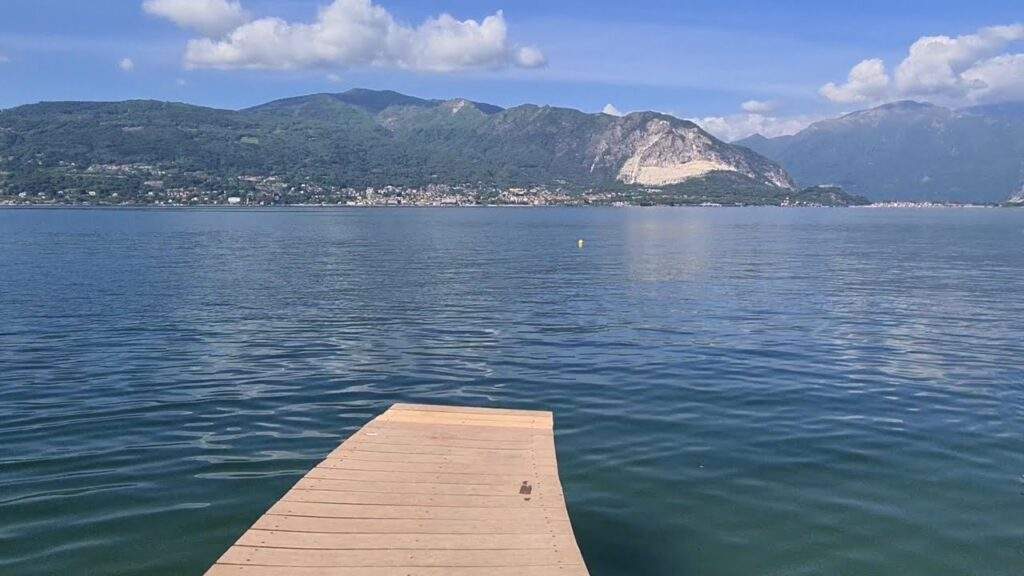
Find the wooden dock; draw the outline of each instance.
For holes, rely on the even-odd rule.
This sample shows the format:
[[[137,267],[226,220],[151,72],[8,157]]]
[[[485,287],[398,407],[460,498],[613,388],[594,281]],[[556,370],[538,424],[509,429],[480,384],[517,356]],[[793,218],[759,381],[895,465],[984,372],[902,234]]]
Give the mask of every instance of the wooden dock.
[[[396,404],[352,435],[278,501],[207,571],[207,576],[588,576],[569,520],[558,475],[553,433],[553,418],[550,412]]]

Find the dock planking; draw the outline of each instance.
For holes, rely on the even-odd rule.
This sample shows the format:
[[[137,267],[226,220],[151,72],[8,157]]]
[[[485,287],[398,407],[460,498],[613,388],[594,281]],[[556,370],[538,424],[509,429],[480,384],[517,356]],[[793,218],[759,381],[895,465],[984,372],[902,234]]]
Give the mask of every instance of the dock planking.
[[[553,417],[551,412],[427,405],[395,404],[346,440],[300,480],[229,549],[206,574],[216,576],[585,576],[589,575],[572,531],[559,478],[553,434]]]

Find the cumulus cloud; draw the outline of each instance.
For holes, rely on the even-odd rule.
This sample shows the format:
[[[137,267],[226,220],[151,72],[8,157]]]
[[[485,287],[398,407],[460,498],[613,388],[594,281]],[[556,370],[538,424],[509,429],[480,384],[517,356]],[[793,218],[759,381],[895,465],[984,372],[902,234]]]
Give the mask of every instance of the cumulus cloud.
[[[146,0],[143,4],[143,10],[150,14],[167,19],[182,27],[192,29],[208,36],[219,36],[234,29],[249,20],[249,15],[237,0]]]
[[[990,58],[997,55],[1010,44],[1024,39],[1024,25],[986,27],[976,33],[952,38],[945,36],[922,37],[911,45],[908,57],[896,68],[895,81],[896,89],[903,94],[964,96],[983,85],[964,79],[964,74],[978,66],[984,66]]]
[[[971,86],[970,98],[975,101],[987,101],[1014,100],[1024,98],[1024,54],[1004,54],[984,61],[963,72],[960,77]]]
[[[118,67],[121,71],[126,72],[131,72],[135,69],[135,65],[134,61],[130,58],[125,57],[121,59],[118,63]]]
[[[749,100],[741,103],[741,109],[747,113],[756,114],[769,114],[775,111],[777,107],[774,102],[754,100]]]
[[[698,118],[689,118],[710,133],[723,141],[730,142],[742,139],[755,134],[759,134],[768,138],[795,134],[822,117],[816,116],[799,115],[791,116],[778,116],[771,114],[779,108],[779,103],[754,100],[748,100],[740,105],[741,112],[729,115]]]
[[[757,114],[735,114],[724,116],[714,116],[690,119],[705,130],[723,141],[732,142],[756,134],[771,138],[786,135],[792,135],[805,128],[813,122],[819,120],[819,117],[801,116],[781,117]]]
[[[841,85],[829,83],[820,88],[820,94],[829,100],[839,103],[860,103],[877,101],[885,98],[889,90],[890,79],[883,61],[879,59],[869,59],[861,62],[852,68],[848,75],[847,82]]]
[[[616,107],[613,104],[609,103],[602,108],[602,113],[613,116],[623,116],[623,113]]]
[[[1024,24],[982,28],[974,33],[955,37],[943,36],[922,36],[909,47],[908,54],[896,67],[891,78],[887,72],[885,64],[879,59],[864,60],[851,70],[847,82],[841,85],[830,83],[822,87],[820,92],[825,98],[838,103],[874,103],[888,99],[905,98],[918,98],[952,104],[961,104],[1024,98],[1024,54],[1007,52],[1014,44],[1024,41]]]
[[[434,72],[450,72],[471,69],[496,69],[506,67],[537,68],[546,65],[547,59],[537,47],[513,45],[509,40],[505,15],[500,11],[479,21],[471,19],[459,20],[448,14],[433,17],[414,27],[400,23],[384,8],[368,0],[336,0],[321,8],[313,23],[296,23],[273,17],[247,20],[220,36],[212,34],[189,41],[185,53],[186,68],[239,69],[307,69],[355,66],[375,66]],[[222,0],[198,0],[194,5],[225,4],[232,7],[232,13],[245,13],[239,3]],[[179,11],[173,21],[183,26],[199,28],[193,12],[187,12],[193,19],[186,21]],[[150,0],[146,3],[165,2],[180,5],[193,4],[185,0]]]
[[[517,48],[514,55],[516,65],[525,68],[536,68],[545,66],[547,63],[547,58],[538,48],[531,46]]]

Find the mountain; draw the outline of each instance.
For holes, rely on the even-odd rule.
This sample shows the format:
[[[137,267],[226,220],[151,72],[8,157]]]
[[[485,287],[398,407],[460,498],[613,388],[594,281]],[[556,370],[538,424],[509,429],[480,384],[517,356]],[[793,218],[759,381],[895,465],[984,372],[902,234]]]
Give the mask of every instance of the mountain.
[[[274,178],[288,189],[299,187],[348,188],[391,186],[463,185],[506,187],[553,185],[570,190],[601,188],[637,195],[647,188],[696,200],[688,192],[711,190],[741,203],[747,191],[781,202],[795,185],[783,168],[749,149],[720,141],[690,122],[659,113],[642,112],[620,117],[547,106],[523,105],[507,109],[467,100],[427,100],[393,92],[356,89],[340,94],[318,94],[285,99],[238,111],[154,101],[41,103],[0,111],[0,195],[60,192],[77,197],[115,191],[130,197],[152,189],[205,188],[235,190],[258,178]]]
[[[390,90],[374,90],[355,88],[339,94],[322,94],[283,99],[250,108],[250,111],[284,110],[302,106],[309,101],[315,101],[332,100],[361,108],[372,113],[379,113],[389,108],[406,106],[430,108],[443,104],[441,100],[428,100],[406,95]],[[472,102],[476,107],[487,114],[497,113],[503,110],[501,107],[484,103]]]
[[[465,166],[453,171],[448,165],[455,155],[461,164],[468,160],[490,172],[499,169],[503,174],[471,176],[472,180],[533,184],[563,179],[589,186],[618,182],[630,185],[670,186],[717,171],[736,172],[760,184],[782,188],[793,188],[793,182],[781,167],[745,149],[723,143],[690,122],[651,112],[634,113],[621,118],[602,114],[588,114],[572,109],[527,105],[509,109],[462,99],[446,101],[419,99],[388,91],[380,92],[358,89],[341,94],[323,94],[277,101],[244,111],[261,115],[309,117],[332,110],[348,104],[374,116],[373,121],[395,145],[404,146],[427,163],[433,173],[463,173]]]
[[[771,138],[758,135],[736,142],[782,164],[800,184],[835,183],[848,191],[875,200],[906,200],[996,202],[1004,200],[1024,185],[1024,104],[1019,103],[967,108],[956,110],[925,103],[902,101],[815,123],[795,135]]]

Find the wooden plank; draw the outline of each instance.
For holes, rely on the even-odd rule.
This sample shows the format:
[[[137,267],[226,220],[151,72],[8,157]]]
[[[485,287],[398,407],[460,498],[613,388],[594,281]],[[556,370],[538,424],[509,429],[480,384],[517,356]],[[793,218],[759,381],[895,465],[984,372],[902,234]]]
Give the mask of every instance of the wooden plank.
[[[419,433],[403,433],[396,430],[392,430],[387,433],[373,432],[361,432],[354,435],[341,446],[350,444],[363,445],[415,446],[426,447],[475,449],[492,450],[532,450],[542,446],[549,447],[542,438],[519,440],[495,440],[481,439],[447,438],[439,436],[429,437]],[[549,446],[553,449],[553,443]]]
[[[208,572],[208,576],[388,576],[589,576],[584,565],[488,567],[326,567],[277,567],[217,564]]]
[[[468,508],[512,508],[561,507],[563,502],[560,494],[552,498],[531,496],[527,499],[517,494],[480,496],[468,495],[371,492],[358,492],[314,489],[316,490],[294,488],[282,497],[281,502],[310,502],[344,504],[379,505],[407,507],[445,507]]]
[[[370,518],[425,519],[480,520],[494,519],[511,522],[523,521],[532,519],[567,518],[565,511],[561,508],[548,507],[520,508],[426,506],[397,506],[290,501],[282,500],[271,507],[270,512],[276,514],[337,518]]]
[[[381,435],[357,435],[340,445],[338,449],[349,447],[368,450],[380,450],[388,447],[393,451],[406,451],[420,449],[427,449],[434,453],[471,453],[480,451],[502,453],[519,453],[544,450],[554,453],[554,442],[546,442],[542,439],[533,439],[522,441],[503,441],[447,438],[441,437],[425,437],[421,434],[407,435]]]
[[[331,504],[370,504],[388,506],[424,506],[470,508],[503,508],[558,507],[562,505],[561,494],[553,497],[533,495],[525,498],[516,494],[510,494],[479,496],[464,494],[421,494],[404,492],[395,494],[388,492],[350,492],[346,490],[314,490],[294,488],[280,499],[284,502],[321,502]]]
[[[412,447],[418,446],[423,447],[477,449],[498,451],[503,450],[515,451],[522,450],[537,450],[544,449],[554,453],[553,442],[542,439],[504,440],[457,438],[439,436],[427,437],[420,433],[402,434],[394,433],[386,434],[370,433],[355,435],[350,440],[343,444],[339,448],[349,445],[364,445],[373,446],[382,445]]]
[[[449,576],[587,576],[587,572],[573,535],[559,481],[553,435],[553,418],[550,412],[399,404],[374,419],[342,444],[294,486],[230,548],[206,574],[214,576]]]
[[[434,424],[448,426],[471,426],[497,428],[550,429],[550,424],[546,421],[538,419],[534,420],[506,419],[483,419],[467,415],[446,413],[426,412],[396,411],[389,414],[382,422],[397,422],[423,424]]]
[[[549,411],[525,410],[460,406],[426,405],[422,404],[396,403],[391,408],[391,410],[437,411],[442,412],[473,413],[495,415],[525,416],[535,418],[543,417],[553,421],[553,413]]]
[[[380,481],[369,483],[359,480],[328,478],[321,478],[312,472],[295,484],[295,489],[353,492],[383,492],[393,494],[461,495],[486,496],[505,496],[519,489],[521,482],[508,482],[497,484],[472,485],[462,484],[422,482],[391,482],[387,477],[387,473],[383,473]],[[546,483],[533,485],[532,494],[538,497],[550,494],[563,495],[560,488]]]
[[[417,430],[425,432],[429,435],[440,433],[463,434],[479,433],[484,434],[496,434],[502,436],[546,436],[545,430],[553,430],[553,424],[546,420],[540,421],[548,425],[537,429],[508,426],[503,430],[494,430],[503,426],[480,423],[477,430],[463,428],[460,424],[450,423],[468,420],[459,414],[434,413],[406,413],[399,411],[394,412],[388,411],[368,423],[363,429],[382,428],[404,430]],[[420,418],[425,419],[432,416],[434,420],[430,422],[405,422],[402,418]]]
[[[431,550],[389,549],[356,550],[338,549],[301,549],[241,546],[236,544],[223,555],[218,563],[233,564],[275,566],[343,567],[456,566],[484,567],[495,566],[549,566],[578,563],[571,552],[558,550],[554,548],[518,550],[451,550],[435,549]]]
[[[487,451],[470,454],[445,454],[405,452],[396,452],[369,450],[365,450],[352,446],[347,446],[331,453],[330,459],[352,459],[365,461],[392,462],[450,463],[455,462],[479,465],[500,464],[513,465],[535,461],[537,457],[531,450],[524,453],[500,453]]]
[[[414,408],[404,408],[392,407],[387,417],[412,416],[435,418],[442,422],[451,419],[485,422],[499,422],[505,424],[513,422],[520,423],[538,423],[553,426],[553,416],[549,413],[540,413],[531,415],[523,414],[513,414],[495,413],[491,411],[477,411],[473,412],[438,410],[425,410]]]
[[[533,534],[550,533],[563,534],[572,529],[567,520],[548,519],[542,520],[531,519],[512,522],[497,520],[455,520],[387,519],[325,518],[302,516],[287,516],[272,514],[264,514],[254,525],[252,529],[304,532],[356,534],[385,534],[392,533],[415,534]]]
[[[498,534],[420,534],[415,533],[359,534],[277,531],[251,529],[236,542],[240,546],[306,549],[341,550],[374,549],[427,550],[521,550],[563,548],[573,545],[570,536],[564,533]]]
[[[557,473],[557,467],[553,465],[538,465],[534,467],[529,464],[509,465],[472,465],[461,463],[413,462],[383,462],[354,458],[332,459],[323,461],[319,466],[326,468],[358,470],[437,473],[465,475],[529,475],[532,471],[550,475]]]
[[[543,438],[550,437],[550,428],[535,428],[531,426],[497,426],[477,424],[459,424],[435,422],[409,421],[396,417],[382,420],[378,417],[364,428],[367,434],[378,432],[392,432],[397,431],[414,434],[421,434],[426,437],[440,437],[458,439],[470,439],[500,441],[511,441],[530,442],[537,438]]]
[[[335,450],[332,455],[343,451],[388,453],[401,454],[433,454],[455,456],[466,456],[473,457],[490,455],[495,456],[513,456],[534,455],[540,457],[547,457],[554,456],[554,450],[529,444],[520,446],[463,446],[431,442],[416,443],[395,441],[390,442],[373,440],[360,440],[352,442],[347,442]]]
[[[510,484],[518,486],[523,480],[522,475],[507,475],[485,474],[477,475],[384,471],[345,469],[319,466],[314,468],[307,474],[306,478],[349,480],[358,480],[371,483],[394,481],[407,483],[448,484],[467,486],[501,486],[506,487]],[[537,474],[532,477],[537,481],[531,484],[537,486],[549,485],[561,487],[557,475],[547,475]]]

